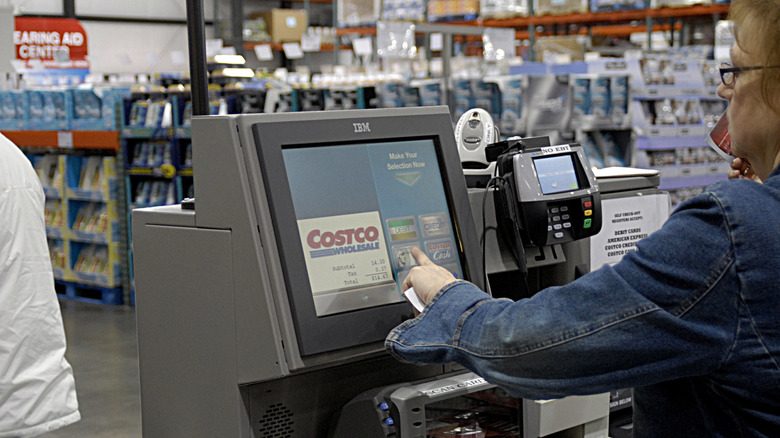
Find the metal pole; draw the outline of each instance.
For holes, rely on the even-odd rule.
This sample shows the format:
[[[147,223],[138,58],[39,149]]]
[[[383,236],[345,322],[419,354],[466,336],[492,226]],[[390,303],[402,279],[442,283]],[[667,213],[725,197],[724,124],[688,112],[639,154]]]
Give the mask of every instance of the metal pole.
[[[243,5],[241,0],[233,0],[231,3],[231,36],[232,44],[235,49],[237,54],[244,55],[245,53],[243,42]]]
[[[76,17],[75,6],[75,0],[63,0],[63,16],[67,18],[74,18]]]
[[[647,47],[646,49],[648,52],[652,51],[652,38],[653,22],[653,18],[647,13],[646,18]],[[651,0],[645,0],[645,8],[647,12],[651,9]]]
[[[535,34],[536,30],[536,26],[532,23],[528,25],[529,36],[529,40],[528,61],[532,62],[536,60],[536,50],[535,46],[536,42],[536,38]],[[535,9],[534,11],[533,1],[528,1],[528,6],[529,16],[532,17],[535,15]]]
[[[205,28],[203,6],[203,0],[187,0],[187,18],[190,73],[192,100],[192,116],[209,115],[208,102],[208,85],[206,65],[205,36]]]

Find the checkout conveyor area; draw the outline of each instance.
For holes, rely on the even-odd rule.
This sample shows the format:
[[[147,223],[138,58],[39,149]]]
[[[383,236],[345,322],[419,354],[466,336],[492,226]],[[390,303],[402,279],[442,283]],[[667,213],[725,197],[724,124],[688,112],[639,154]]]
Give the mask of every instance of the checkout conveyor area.
[[[518,186],[538,184],[538,191],[531,195],[468,186],[464,176],[447,107],[415,108],[194,117],[192,126],[195,197],[181,204],[133,210],[132,223],[143,435],[147,437],[414,438],[437,437],[561,437],[606,438],[610,435],[610,393],[551,400],[517,400],[475,374],[454,364],[418,366],[397,362],[384,351],[383,339],[392,328],[415,315],[401,295],[400,284],[413,264],[408,249],[417,245],[439,264],[497,296],[520,299],[548,286],[565,284],[591,270],[590,238],[576,238],[602,217],[610,201],[659,195],[657,175],[595,179],[589,166],[577,164],[581,151],[575,146],[558,149],[527,147],[528,157],[503,156],[507,177],[534,169],[531,183],[517,176]],[[507,199],[525,202],[537,220],[512,206],[519,228],[506,228]],[[564,174],[571,180],[549,179]]]

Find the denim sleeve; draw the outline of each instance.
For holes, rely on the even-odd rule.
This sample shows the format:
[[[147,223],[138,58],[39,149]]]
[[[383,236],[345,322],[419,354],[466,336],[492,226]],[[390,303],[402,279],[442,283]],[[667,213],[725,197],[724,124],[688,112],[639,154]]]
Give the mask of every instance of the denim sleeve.
[[[715,369],[725,361],[734,341],[737,313],[736,292],[738,288],[731,238],[721,205],[714,196],[705,194],[679,208],[661,229],[642,241],[616,265],[603,267],[567,285],[545,289],[530,298],[514,302],[506,299],[494,299],[470,283],[461,280],[440,291],[417,318],[405,322],[392,331],[386,339],[386,349],[399,360],[415,363],[459,363],[517,396],[528,398],[549,398],[602,392],[616,388],[644,386],[662,381],[705,373]]]

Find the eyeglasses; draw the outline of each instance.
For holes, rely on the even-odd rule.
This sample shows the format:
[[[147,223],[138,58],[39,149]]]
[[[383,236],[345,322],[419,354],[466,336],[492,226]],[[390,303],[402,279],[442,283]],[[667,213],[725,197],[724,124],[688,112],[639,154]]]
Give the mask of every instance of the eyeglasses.
[[[769,68],[776,68],[780,67],[780,66],[760,66],[738,67],[734,67],[728,63],[721,63],[719,67],[720,76],[722,81],[724,85],[729,86],[733,85],[734,81],[738,74],[745,71],[758,70]]]

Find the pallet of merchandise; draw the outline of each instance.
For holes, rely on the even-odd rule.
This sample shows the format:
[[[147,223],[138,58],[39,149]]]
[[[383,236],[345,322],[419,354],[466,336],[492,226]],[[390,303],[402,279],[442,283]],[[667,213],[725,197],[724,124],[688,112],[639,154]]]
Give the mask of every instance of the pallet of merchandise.
[[[535,4],[534,10],[534,14],[538,16],[547,15],[563,15],[579,13],[589,13],[589,5],[587,0],[565,0],[562,2],[559,0],[534,0]]]
[[[435,22],[462,21],[468,21],[477,19],[479,15],[479,1],[475,0],[428,0],[428,22]]]
[[[598,12],[611,12],[620,11],[639,10],[645,8],[645,0],[590,0],[590,6],[591,12],[597,13]]]
[[[530,0],[481,0],[480,5],[480,18],[485,19],[509,19],[519,17],[525,17],[529,15],[528,2]]]
[[[656,8],[666,7],[675,8],[688,7],[698,5],[712,5],[714,1],[710,0],[653,0],[651,7]]]
[[[60,281],[55,281],[55,287],[58,297],[79,301],[99,304],[114,305],[123,305],[122,287],[109,288],[93,286],[70,282]]]

